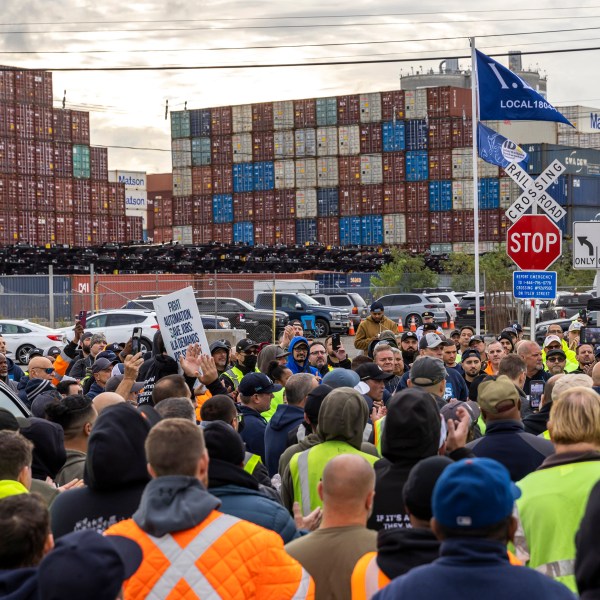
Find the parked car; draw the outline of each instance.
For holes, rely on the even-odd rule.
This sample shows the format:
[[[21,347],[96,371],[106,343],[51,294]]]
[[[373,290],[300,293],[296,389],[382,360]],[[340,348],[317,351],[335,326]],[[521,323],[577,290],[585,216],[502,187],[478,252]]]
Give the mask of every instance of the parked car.
[[[7,386],[4,382],[0,381],[0,408],[8,411],[16,417],[24,417],[26,418],[31,416],[31,412],[25,405],[14,391]]]
[[[447,321],[445,305],[439,297],[416,293],[396,293],[382,296],[377,300],[383,304],[386,316],[395,321],[402,319],[404,328],[410,327],[413,321],[417,327],[422,324],[422,313],[428,311],[433,313],[435,322],[441,324]]]
[[[25,320],[0,320],[0,333],[6,341],[7,347],[7,352],[11,353],[17,362],[23,364],[27,364],[29,359],[29,352],[35,348],[39,348],[45,350],[53,346],[56,346],[62,349],[65,345],[64,340],[64,332],[60,329],[53,329]]]
[[[476,322],[475,312],[476,304],[476,295],[473,293],[467,293],[460,299],[457,309],[457,316],[454,324],[459,328],[468,325],[475,326]],[[486,309],[484,296],[480,293],[480,324],[483,329],[485,322],[485,311]]]
[[[355,292],[343,293],[339,293],[326,293],[312,294],[312,297],[320,303],[325,306],[342,309],[349,312],[350,318],[356,330],[362,320],[369,316],[369,309],[361,295]]]
[[[321,338],[326,336],[331,332],[347,333],[350,325],[349,313],[336,308],[324,306],[312,297],[302,293],[275,292],[276,310],[284,310],[289,316],[291,320],[306,317],[314,317],[315,321],[314,332],[315,336]],[[273,293],[259,293],[256,298],[255,306],[259,308],[268,309],[272,307]]]
[[[457,316],[457,308],[459,304],[459,300],[455,293],[450,290],[443,290],[427,289],[421,292],[430,295],[434,295],[444,303],[447,316],[447,321],[455,321]]]
[[[588,301],[594,297],[588,293],[573,294],[569,293],[560,293],[555,300],[548,303],[548,310],[553,311],[555,315],[554,318],[569,318],[575,316],[582,310],[586,309]],[[545,318],[548,314],[542,313],[542,317],[544,320],[548,320],[553,317]]]

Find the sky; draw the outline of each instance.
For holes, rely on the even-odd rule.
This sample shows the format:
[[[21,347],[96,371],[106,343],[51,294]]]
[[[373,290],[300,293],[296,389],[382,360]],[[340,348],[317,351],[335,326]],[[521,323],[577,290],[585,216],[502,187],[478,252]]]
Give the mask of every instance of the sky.
[[[524,11],[522,0],[455,2],[389,0],[352,2],[301,0],[295,2],[239,0],[206,0],[201,3],[179,0],[125,2],[112,0],[93,3],[80,0],[3,0],[0,27],[0,64],[34,69],[77,69],[73,71],[53,71],[54,106],[72,108],[91,112],[91,144],[109,147],[109,169],[170,172],[170,121],[165,119],[166,101],[172,111],[196,108],[398,89],[400,75],[420,70],[438,69],[441,57],[469,56],[468,38],[475,35],[478,49],[491,55],[512,51],[539,52],[579,48],[598,48],[584,52],[523,55],[523,67],[539,70],[548,77],[548,100],[556,105],[600,106],[600,79],[596,75],[600,46],[600,0],[531,0]],[[317,66],[318,62],[391,60],[410,62]],[[148,70],[89,71],[98,68],[137,67]],[[284,63],[311,64],[299,67],[257,67]],[[461,68],[470,69],[470,60],[461,59]],[[172,70],[173,66],[213,68]],[[496,59],[507,65],[507,58]]]

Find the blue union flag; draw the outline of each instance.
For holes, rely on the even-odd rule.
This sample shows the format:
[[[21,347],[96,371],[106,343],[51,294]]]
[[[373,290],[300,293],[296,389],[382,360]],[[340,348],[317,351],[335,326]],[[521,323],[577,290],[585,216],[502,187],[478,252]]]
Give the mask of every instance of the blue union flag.
[[[480,108],[479,119],[484,120],[525,120],[554,121],[573,126],[560,112],[522,79],[509,69],[477,50],[476,51],[477,72],[479,87],[479,104]]]
[[[510,162],[516,162],[526,171],[528,160],[528,154],[519,146],[510,140],[498,133],[478,122],[477,136],[479,156],[484,160],[492,164],[505,168]]]

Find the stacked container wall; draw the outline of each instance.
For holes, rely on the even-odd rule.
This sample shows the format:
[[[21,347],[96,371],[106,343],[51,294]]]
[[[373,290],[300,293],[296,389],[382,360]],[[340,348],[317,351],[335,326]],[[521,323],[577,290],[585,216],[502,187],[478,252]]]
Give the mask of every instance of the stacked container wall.
[[[439,86],[441,87],[427,88],[427,112],[429,118],[442,117],[454,117],[471,116],[472,101],[471,100],[471,90],[467,88],[463,88],[448,86]]]
[[[453,239],[453,220],[451,212],[436,212],[430,214],[430,243],[451,243]]]

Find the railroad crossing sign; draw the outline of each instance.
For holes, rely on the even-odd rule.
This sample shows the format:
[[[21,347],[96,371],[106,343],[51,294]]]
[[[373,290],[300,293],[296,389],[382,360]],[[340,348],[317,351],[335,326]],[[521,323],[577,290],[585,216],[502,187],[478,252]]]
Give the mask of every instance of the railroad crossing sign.
[[[559,222],[566,214],[566,210],[555,201],[546,190],[567,169],[560,161],[554,160],[535,180],[516,163],[510,163],[505,169],[506,174],[525,190],[521,195],[506,211],[507,216],[514,224],[531,206],[539,205],[555,222]]]
[[[573,269],[600,269],[600,220],[596,221],[582,222],[573,222]],[[600,214],[597,218],[600,218]]]
[[[546,269],[560,257],[562,248],[562,234],[557,225],[545,215],[524,215],[507,230],[507,254],[517,265],[522,271],[542,271]]]

